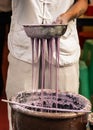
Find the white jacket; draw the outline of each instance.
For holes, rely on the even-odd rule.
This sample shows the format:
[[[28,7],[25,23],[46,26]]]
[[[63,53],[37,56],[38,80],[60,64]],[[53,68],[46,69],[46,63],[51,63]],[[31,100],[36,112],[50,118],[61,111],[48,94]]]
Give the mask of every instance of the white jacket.
[[[25,61],[29,63],[32,63],[32,52],[31,41],[29,37],[28,38],[24,30],[23,25],[40,24],[41,24],[42,20],[41,20],[40,16],[42,16],[42,2],[39,1],[41,0],[13,0],[12,3],[12,19],[10,31],[8,38],[8,44],[10,52],[13,56],[21,60]],[[76,20],[72,20],[74,21],[69,22],[68,27],[66,32],[60,39],[60,65],[71,64],[77,62],[79,58],[80,54],[80,50],[78,38],[76,27]],[[72,4],[73,4],[74,0],[46,0],[52,3],[48,4],[47,3],[45,15],[49,18],[47,21],[48,24],[51,24],[57,17],[59,15],[63,13],[68,9],[69,9]],[[37,62],[37,60],[39,59],[35,58],[35,62]],[[54,56],[54,61],[55,59],[55,54]],[[34,56],[36,57],[35,53]]]

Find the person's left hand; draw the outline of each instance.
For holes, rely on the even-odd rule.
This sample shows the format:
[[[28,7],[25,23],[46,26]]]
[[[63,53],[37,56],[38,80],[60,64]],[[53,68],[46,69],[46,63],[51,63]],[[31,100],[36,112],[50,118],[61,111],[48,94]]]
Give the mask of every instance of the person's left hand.
[[[54,24],[58,24],[67,25],[68,22],[65,16],[63,15],[65,14],[60,14],[62,15],[59,15],[53,23]]]

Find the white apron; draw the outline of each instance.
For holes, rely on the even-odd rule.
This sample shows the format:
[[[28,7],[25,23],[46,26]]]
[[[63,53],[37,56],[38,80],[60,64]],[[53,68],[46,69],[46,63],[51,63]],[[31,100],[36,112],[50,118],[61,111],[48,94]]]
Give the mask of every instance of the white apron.
[[[32,52],[31,42],[30,38],[28,38],[24,30],[23,25],[40,24],[41,24],[42,20],[41,20],[40,16],[42,16],[42,5],[40,1],[41,0],[12,0],[12,10],[13,8],[12,17],[12,21],[10,30],[8,38],[8,47],[10,52],[9,59],[9,65],[7,82],[6,86],[6,90],[7,98],[9,98],[14,95],[20,91],[27,90],[31,90],[32,80]],[[60,57],[59,64],[60,62],[59,75],[58,74],[59,79],[58,82],[60,83],[59,88],[62,91],[68,91],[78,93],[79,82],[78,79],[79,75],[78,70],[78,62],[80,54],[80,49],[79,45],[77,32],[76,27],[76,20],[75,20],[68,23],[68,28],[65,34],[60,39]],[[52,3],[46,7],[46,14],[49,18],[47,21],[48,24],[50,24],[55,20],[57,16],[69,9],[72,4],[73,4],[74,0],[46,0]],[[35,56],[34,63],[34,85],[36,89],[38,86],[38,75],[39,67],[38,69],[39,62],[39,58],[36,57],[36,53],[33,55]],[[46,67],[46,86],[49,86],[49,76],[47,76],[48,72],[48,70]],[[9,116],[9,120],[10,128],[9,130],[12,130],[11,126],[11,122],[10,107],[8,112]],[[53,59],[55,64],[55,54],[54,53]],[[54,69],[53,73],[54,71],[53,77],[55,77],[55,66]],[[75,80],[73,82],[73,76]],[[47,54],[46,55],[46,61],[47,59]],[[55,80],[55,79],[56,78],[52,79]],[[47,49],[46,52],[47,53]]]
[[[23,61],[25,61],[29,63],[32,63],[32,54],[31,42],[30,38],[28,38],[24,30],[23,25],[40,24],[41,24],[42,20],[40,16],[42,16],[42,2],[40,2],[40,0],[20,0],[13,0],[12,3],[13,12],[12,19],[11,27],[8,39],[8,44],[10,52],[13,56]],[[74,20],[70,22],[69,21],[66,33],[60,38],[60,65],[62,66],[70,64],[75,63],[78,61],[80,54],[80,49],[79,45],[77,32],[76,27],[76,20]],[[45,16],[48,17],[47,22],[47,24],[51,24],[59,15],[63,13],[70,8],[71,5],[73,4],[74,0],[53,0],[47,0],[52,3],[46,5],[46,7]],[[37,58],[35,58],[35,62],[39,61],[38,60],[35,52],[34,56]],[[54,55],[54,61],[55,59],[55,54]],[[55,51],[53,52],[55,53]]]

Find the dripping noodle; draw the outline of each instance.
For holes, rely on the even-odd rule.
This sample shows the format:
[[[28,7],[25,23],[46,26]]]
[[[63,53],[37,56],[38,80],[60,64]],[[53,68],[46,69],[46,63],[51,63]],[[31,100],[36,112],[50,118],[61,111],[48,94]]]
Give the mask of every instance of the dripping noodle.
[[[65,33],[67,26],[57,26],[53,25],[49,26],[50,25],[46,26],[45,25],[39,26],[41,25],[37,26],[33,25],[34,26],[24,26],[24,28],[27,34],[27,36],[31,38],[32,50],[32,88],[33,94],[32,94],[30,102],[28,102],[27,100],[28,105],[30,103],[30,105],[34,106],[37,108],[25,107],[32,110],[50,112],[48,111],[55,112],[60,112],[55,109],[66,109],[79,110],[84,108],[85,107],[84,103],[79,100],[79,98],[77,98],[72,95],[72,96],[67,94],[62,96],[58,93],[59,88],[58,87],[58,77],[59,59],[59,50],[60,46],[59,41],[59,37]],[[53,84],[52,77],[52,73],[53,55],[53,46],[55,46],[56,64],[56,74],[54,81],[55,79],[55,93],[52,93],[52,92],[48,94],[48,93],[46,94],[44,90],[47,89],[45,83],[45,66],[46,68],[45,59],[45,44],[47,44],[48,59],[49,63],[48,62],[49,76],[49,87],[51,90],[52,82]],[[39,44],[41,47],[41,52],[39,70],[39,84],[40,92],[38,95],[38,89],[35,94],[34,91],[33,80],[34,74],[34,50],[37,50],[35,51],[38,58],[38,54],[40,47],[39,49]],[[19,102],[21,103],[20,100]],[[49,36],[48,34],[49,32]],[[45,41],[46,39],[46,43]]]

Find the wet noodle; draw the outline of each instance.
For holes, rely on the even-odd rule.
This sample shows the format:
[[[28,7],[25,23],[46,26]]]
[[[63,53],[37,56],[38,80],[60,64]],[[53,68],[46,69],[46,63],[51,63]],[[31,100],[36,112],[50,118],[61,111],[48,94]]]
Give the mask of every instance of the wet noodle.
[[[43,102],[44,98],[43,91],[45,89],[47,89],[47,87],[50,89],[55,89],[56,93],[56,108],[57,108],[58,92],[58,76],[59,60],[59,38],[55,38],[54,37],[47,39],[39,38],[41,39],[37,38],[31,38],[32,50],[32,88],[34,93],[34,88],[33,84],[34,80],[33,81],[34,77],[34,57],[35,53],[34,51],[36,48],[36,54],[38,59],[39,48],[39,44],[40,44],[41,54],[40,58],[39,75],[39,81],[40,79],[39,83],[40,81],[39,86],[40,84],[39,88],[41,89],[41,108],[43,107],[44,103],[43,104],[44,100]],[[46,57],[45,53],[46,49],[46,45],[47,45],[48,61],[48,69],[49,75],[48,75],[49,77],[47,78],[45,74],[46,65],[46,61],[45,57]],[[56,65],[55,63],[56,68],[55,75],[56,75],[54,80],[53,78],[53,74],[51,73],[53,73],[52,68],[54,66],[53,63],[53,55],[55,51],[56,57]],[[49,86],[46,86],[45,80],[46,82],[45,78],[50,79],[48,80],[48,84]],[[53,96],[52,98],[52,94],[51,93],[50,104],[51,104],[50,106],[52,107],[52,103],[51,103]],[[53,87],[53,79],[54,81],[55,83]],[[55,49],[55,50],[53,49],[54,47]]]

